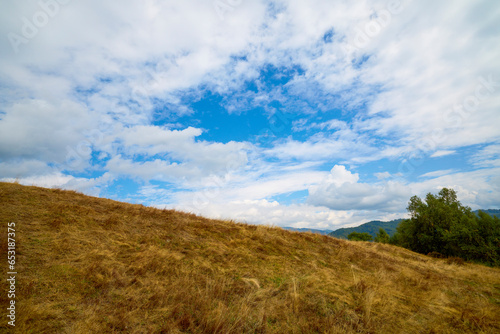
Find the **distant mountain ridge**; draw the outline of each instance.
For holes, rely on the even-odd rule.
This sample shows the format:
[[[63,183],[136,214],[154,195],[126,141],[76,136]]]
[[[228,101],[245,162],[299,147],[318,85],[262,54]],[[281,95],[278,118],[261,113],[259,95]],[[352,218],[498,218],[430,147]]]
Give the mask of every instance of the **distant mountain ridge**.
[[[336,230],[328,234],[334,237],[343,239],[347,239],[347,237],[350,233],[355,232],[361,233],[366,232],[374,237],[381,227],[391,236],[395,235],[396,229],[399,224],[403,219],[398,219],[390,221],[371,221],[356,227],[342,228]]]
[[[479,211],[482,211],[492,216],[496,216],[496,217],[500,218],[500,209],[489,209],[485,210],[477,210],[473,212],[477,214],[478,214]]]
[[[350,233],[355,232],[361,233],[365,232],[375,237],[379,230],[379,228],[383,228],[390,236],[394,235],[399,224],[403,219],[398,219],[390,221],[371,221],[356,227],[345,228],[341,228],[334,231],[327,235],[343,239],[347,239],[347,237]],[[477,215],[481,211],[482,211],[492,216],[496,216],[500,218],[500,209],[487,209],[486,210],[478,210],[472,211]]]

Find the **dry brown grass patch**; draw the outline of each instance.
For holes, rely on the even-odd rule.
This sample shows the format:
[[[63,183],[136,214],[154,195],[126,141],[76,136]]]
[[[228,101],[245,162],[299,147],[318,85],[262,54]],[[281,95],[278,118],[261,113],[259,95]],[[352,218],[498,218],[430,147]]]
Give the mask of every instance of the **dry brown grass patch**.
[[[227,221],[218,221],[170,210],[161,210],[85,196],[79,193],[0,183],[0,217],[3,222],[15,221],[17,230],[19,285],[17,331],[24,333],[376,333],[495,333],[500,332],[500,269],[428,257],[389,245],[340,240],[316,234],[292,232],[269,226],[255,226]],[[0,248],[3,255],[6,251],[5,230],[0,230]],[[0,294],[0,303],[8,302],[5,294]],[[5,324],[0,324],[0,331],[7,328]]]

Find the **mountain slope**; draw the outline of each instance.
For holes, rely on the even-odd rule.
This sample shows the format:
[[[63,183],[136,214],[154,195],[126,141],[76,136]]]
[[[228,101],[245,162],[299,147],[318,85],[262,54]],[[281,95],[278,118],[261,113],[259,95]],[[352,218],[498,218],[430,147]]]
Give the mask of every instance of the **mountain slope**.
[[[354,227],[346,228],[342,228],[332,231],[329,233],[324,233],[334,237],[343,239],[347,239],[347,237],[350,233],[355,232],[361,233],[365,232],[375,237],[379,230],[379,228],[383,228],[390,236],[394,235],[399,224],[403,219],[396,219],[398,220],[386,221],[371,221],[367,223]],[[492,209],[485,210],[480,210],[492,216],[496,216],[500,218],[500,210]],[[479,210],[473,211],[477,216]]]
[[[356,227],[345,228],[341,228],[329,233],[329,235],[338,238],[346,239],[349,234],[353,232],[363,233],[364,232],[368,233],[374,237],[379,232],[379,228],[383,228],[390,236],[393,236],[396,231],[396,229],[399,224],[403,219],[398,219],[391,221],[372,221],[361,225]]]
[[[347,241],[316,234],[291,232],[282,229],[213,220],[173,211],[161,210],[85,196],[72,192],[0,183],[1,256],[5,259],[7,222],[16,224],[16,269],[18,273],[16,289],[16,333],[341,333],[497,333],[500,329],[500,269],[471,264],[464,265],[431,258],[389,245]],[[9,300],[6,293],[1,293],[0,301],[4,311]],[[3,317],[0,331],[10,328]],[[7,261],[2,261],[2,272],[7,273]],[[4,291],[8,289],[6,280],[2,279]]]

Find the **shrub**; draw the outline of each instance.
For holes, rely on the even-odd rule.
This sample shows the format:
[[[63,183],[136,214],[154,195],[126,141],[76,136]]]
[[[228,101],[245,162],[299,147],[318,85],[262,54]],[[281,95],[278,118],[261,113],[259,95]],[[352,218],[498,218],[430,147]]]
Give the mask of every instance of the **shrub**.
[[[374,240],[375,242],[384,243],[389,243],[390,239],[390,237],[388,233],[382,228],[380,228],[378,233],[377,233],[375,238]]]
[[[353,232],[349,234],[347,238],[352,241],[372,241],[373,237],[369,234],[365,232],[361,233],[355,232]]]

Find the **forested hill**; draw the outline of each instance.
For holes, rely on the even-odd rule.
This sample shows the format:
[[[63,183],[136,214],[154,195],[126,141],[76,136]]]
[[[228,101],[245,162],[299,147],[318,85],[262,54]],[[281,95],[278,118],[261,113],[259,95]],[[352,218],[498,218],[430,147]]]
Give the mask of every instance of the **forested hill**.
[[[381,227],[392,237],[396,231],[396,229],[399,224],[403,219],[399,219],[391,221],[372,221],[361,225],[356,227],[345,228],[341,228],[334,231],[329,234],[331,236],[343,239],[347,239],[347,237],[350,233],[355,232],[361,233],[366,232],[374,237]]]
[[[365,232],[375,237],[380,228],[382,228],[392,237],[396,231],[396,229],[399,224],[403,219],[398,219],[390,221],[371,221],[367,223],[357,226],[358,227],[341,228],[331,232],[328,235],[346,240],[348,235],[353,232],[363,233]],[[485,210],[477,210],[473,212],[477,215],[481,211],[482,211],[492,216],[500,217],[500,210],[496,209],[487,209]]]

